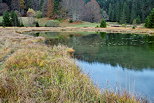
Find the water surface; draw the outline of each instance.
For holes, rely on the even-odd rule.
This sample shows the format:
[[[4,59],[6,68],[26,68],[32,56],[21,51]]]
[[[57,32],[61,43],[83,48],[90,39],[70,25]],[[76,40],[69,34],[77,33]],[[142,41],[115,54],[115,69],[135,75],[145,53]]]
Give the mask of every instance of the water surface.
[[[82,33],[38,33],[36,36],[40,35],[46,37],[46,43],[51,45],[60,43],[66,45],[75,49],[75,52],[74,56],[76,60],[77,65],[82,69],[82,71],[90,76],[96,85],[97,85],[102,89],[110,89],[116,91],[116,92],[125,90],[131,94],[144,96],[150,99],[150,100],[154,100],[154,45],[154,36],[145,35],[129,34],[117,34],[95,33],[89,33],[89,35]]]

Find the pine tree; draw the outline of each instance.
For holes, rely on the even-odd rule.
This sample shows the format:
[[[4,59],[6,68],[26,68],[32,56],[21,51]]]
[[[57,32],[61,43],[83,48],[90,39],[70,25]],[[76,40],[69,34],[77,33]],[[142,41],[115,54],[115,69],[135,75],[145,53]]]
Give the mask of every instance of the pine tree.
[[[150,28],[154,28],[154,8],[153,8],[150,14],[147,18],[145,23],[145,27]]]
[[[125,11],[123,9],[122,15],[120,19],[120,24],[126,24],[126,18]]]
[[[138,16],[136,19],[136,23],[139,24],[141,23],[141,19],[139,15]]]
[[[10,19],[12,26],[18,26],[19,27],[20,26],[20,22],[16,13],[17,12],[12,11],[10,15]]]
[[[3,13],[3,26],[7,26],[5,27],[9,26],[13,26],[11,24],[10,15],[8,11],[7,11]]]

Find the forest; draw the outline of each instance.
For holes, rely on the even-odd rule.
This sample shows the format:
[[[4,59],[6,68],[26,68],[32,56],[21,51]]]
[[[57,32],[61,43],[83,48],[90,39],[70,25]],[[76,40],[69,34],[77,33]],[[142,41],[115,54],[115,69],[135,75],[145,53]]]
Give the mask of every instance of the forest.
[[[57,18],[70,18],[74,21],[81,20],[83,21],[96,22],[100,21],[101,18],[103,18],[108,21],[113,22],[118,22],[122,24],[126,24],[127,23],[132,24],[134,20],[139,24],[145,22],[145,20],[154,6],[154,0],[0,0],[0,15],[2,15],[4,11],[8,11],[6,10],[13,11],[11,10],[16,11],[20,13],[20,15],[25,16],[27,16],[27,12],[29,8],[30,8],[36,11],[41,11],[44,17]]]

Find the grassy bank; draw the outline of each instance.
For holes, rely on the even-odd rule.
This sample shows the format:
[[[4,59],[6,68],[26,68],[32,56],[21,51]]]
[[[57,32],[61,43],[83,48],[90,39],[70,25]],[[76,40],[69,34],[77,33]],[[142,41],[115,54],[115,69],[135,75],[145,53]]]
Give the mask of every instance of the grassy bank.
[[[139,103],[140,101],[133,97],[132,97],[126,93],[122,94],[117,94],[109,92],[100,92],[100,90],[94,86],[90,79],[80,71],[80,70],[76,65],[73,59],[71,59],[68,52],[69,48],[62,46],[57,46],[49,47],[43,44],[45,38],[39,37],[32,37],[27,35],[19,34],[12,30],[7,28],[5,29],[0,30],[0,99],[2,103],[58,103],[115,103]]]

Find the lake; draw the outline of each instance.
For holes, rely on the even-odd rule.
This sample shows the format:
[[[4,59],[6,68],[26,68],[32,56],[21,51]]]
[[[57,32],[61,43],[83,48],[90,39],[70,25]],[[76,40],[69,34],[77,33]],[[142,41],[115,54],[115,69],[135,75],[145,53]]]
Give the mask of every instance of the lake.
[[[116,92],[122,91],[126,91],[131,94],[134,95],[145,97],[152,101],[153,99],[154,101],[154,36],[133,34],[122,34],[94,33],[85,33],[81,32],[75,33],[69,32],[71,33],[49,32],[43,33],[39,32],[41,33],[30,33],[36,36],[42,36],[46,37],[46,44],[51,45],[55,44],[53,45],[63,44],[73,48],[75,50],[74,57],[78,66],[81,68],[84,73],[88,74],[91,79],[93,80],[94,84],[101,88],[102,90],[107,89],[112,90]]]

